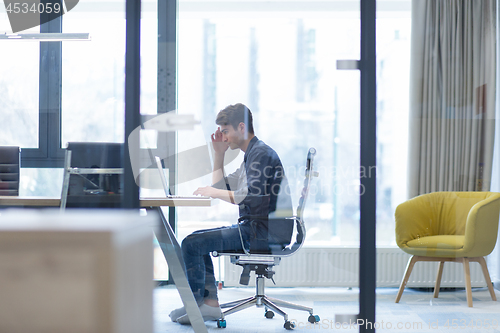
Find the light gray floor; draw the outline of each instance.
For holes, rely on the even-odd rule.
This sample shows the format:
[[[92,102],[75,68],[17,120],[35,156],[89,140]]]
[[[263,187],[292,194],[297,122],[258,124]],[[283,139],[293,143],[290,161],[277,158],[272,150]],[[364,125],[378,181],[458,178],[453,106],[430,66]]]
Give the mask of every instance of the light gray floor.
[[[377,288],[376,323],[377,332],[479,332],[500,332],[500,302],[493,302],[486,288],[473,288],[474,308],[467,307],[465,290],[442,291],[438,299],[433,299],[433,290],[424,290],[406,289],[399,304],[394,303],[397,288]],[[266,292],[269,296],[313,307],[322,320],[314,326],[307,323],[308,313],[295,310],[287,310],[291,320],[295,320],[297,326],[292,332],[359,332],[358,327],[345,323],[343,327],[335,323],[335,314],[354,314],[358,312],[358,290],[343,288],[266,288]],[[281,316],[276,316],[272,319],[265,319],[263,308],[252,307],[227,317],[227,328],[223,329],[217,328],[216,322],[207,322],[208,332],[233,333],[258,332],[288,332],[283,327],[284,322]],[[168,315],[172,309],[183,306],[175,286],[157,287],[154,294],[155,333],[172,332],[194,332],[190,327],[171,322]],[[223,302],[254,296],[255,288],[241,287],[242,288],[223,288],[219,293],[219,298]],[[497,298],[500,299],[500,292],[496,291]]]

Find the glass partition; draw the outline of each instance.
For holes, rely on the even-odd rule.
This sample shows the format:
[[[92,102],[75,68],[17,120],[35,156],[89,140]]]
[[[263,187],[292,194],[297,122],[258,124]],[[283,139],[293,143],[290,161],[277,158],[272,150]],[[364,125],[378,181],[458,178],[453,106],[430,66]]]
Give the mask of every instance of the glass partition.
[[[498,281],[498,251],[489,256],[497,238],[498,206],[495,200],[495,180],[498,167],[493,164],[493,152],[499,150],[491,144],[499,138],[495,128],[496,65],[496,21],[496,1],[481,1],[472,6],[465,1],[449,3],[442,1],[403,1],[391,2],[377,1],[377,142],[377,296],[375,329],[380,331],[429,332],[452,330],[488,331],[498,329],[498,308],[495,298],[495,290],[488,280]],[[475,218],[475,211],[482,211],[486,200],[495,213],[483,219],[480,227]],[[469,232],[474,228],[476,235],[482,232],[494,234],[475,238],[483,250],[472,253],[474,239]]]
[[[179,17],[179,112],[195,114],[201,122],[195,133],[179,132],[179,151],[211,142],[210,135],[216,130],[215,119],[218,111],[231,104],[244,103],[253,113],[257,136],[276,150],[280,156],[289,175],[292,192],[296,200],[300,195],[303,168],[308,147],[314,147],[318,150],[317,161],[321,179],[313,188],[308,214],[308,243],[319,245],[357,245],[359,241],[359,115],[359,73],[336,70],[336,59],[359,59],[359,15],[355,5],[326,12],[306,11],[266,11],[265,6],[258,6],[255,12],[224,10],[217,12],[200,9],[181,1]],[[183,192],[211,181],[209,176],[184,185]],[[239,167],[243,157],[239,156],[227,169]],[[214,214],[220,217],[228,207],[221,207],[222,211]],[[239,8],[236,3],[230,8]]]
[[[334,323],[335,314],[359,314],[358,297],[359,208],[360,186],[360,77],[358,71],[341,71],[336,68],[337,59],[360,59],[360,22],[358,1],[337,2],[333,1],[320,1],[310,5],[305,2],[255,1],[249,9],[247,2],[229,1],[224,4],[208,1],[199,6],[190,1],[179,1],[178,68],[179,72],[178,111],[183,114],[193,114],[201,121],[194,131],[178,131],[178,151],[182,152],[211,143],[211,136],[217,129],[215,119],[219,111],[231,104],[244,103],[253,113],[255,135],[275,150],[283,163],[290,186],[293,205],[297,209],[303,184],[307,151],[311,146],[317,149],[314,165],[320,176],[313,179],[304,213],[304,218],[307,234],[304,247],[292,257],[283,259],[279,266],[274,267],[277,287],[294,287],[313,286],[331,288],[327,293],[335,293],[335,287],[350,288],[348,299],[342,306],[320,316]],[[218,200],[212,208],[177,208],[179,240],[196,230],[235,224],[238,218],[238,206]],[[241,268],[230,263],[229,258],[213,258],[215,277],[227,287],[239,287]],[[196,188],[211,184],[211,174],[207,173],[178,185],[176,193],[191,194]],[[244,152],[225,154],[231,162],[225,166],[225,173],[230,174],[243,164]],[[290,310],[299,325],[307,324],[307,316]],[[268,282],[269,293],[273,294],[272,284]],[[184,169],[179,166],[179,175]]]

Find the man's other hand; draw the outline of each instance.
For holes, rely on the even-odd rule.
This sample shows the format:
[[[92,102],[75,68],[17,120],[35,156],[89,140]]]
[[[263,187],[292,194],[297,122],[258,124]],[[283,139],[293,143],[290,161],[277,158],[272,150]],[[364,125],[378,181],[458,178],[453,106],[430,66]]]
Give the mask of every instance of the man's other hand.
[[[215,197],[215,195],[216,191],[218,190],[210,186],[205,186],[207,187],[200,187],[196,190],[195,190],[193,194],[196,195],[198,195],[210,197]]]
[[[224,201],[235,204],[234,197],[234,193],[231,191],[218,189],[210,186],[205,186],[207,187],[200,187],[192,194],[197,195],[198,195],[210,197],[212,198],[224,200]]]

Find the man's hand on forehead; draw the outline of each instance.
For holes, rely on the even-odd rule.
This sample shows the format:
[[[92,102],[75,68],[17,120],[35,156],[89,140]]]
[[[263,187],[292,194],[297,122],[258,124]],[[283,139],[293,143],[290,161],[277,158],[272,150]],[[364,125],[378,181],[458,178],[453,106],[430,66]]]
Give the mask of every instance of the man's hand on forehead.
[[[219,126],[215,133],[211,134],[212,143],[214,150],[218,153],[222,154],[227,150],[229,146],[227,143],[223,142],[223,135],[221,131]]]

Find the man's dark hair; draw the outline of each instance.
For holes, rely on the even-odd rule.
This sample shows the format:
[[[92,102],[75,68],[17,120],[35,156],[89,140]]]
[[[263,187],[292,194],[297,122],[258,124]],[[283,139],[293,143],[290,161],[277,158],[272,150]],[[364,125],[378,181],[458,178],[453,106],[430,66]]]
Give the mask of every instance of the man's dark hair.
[[[238,104],[230,105],[219,112],[216,119],[216,125],[232,125],[235,130],[238,128],[239,123],[243,122],[246,126],[248,133],[254,134],[253,123],[253,119],[251,111],[243,104],[237,103]]]

